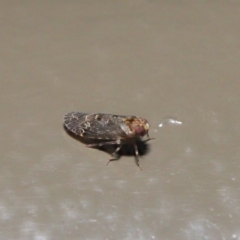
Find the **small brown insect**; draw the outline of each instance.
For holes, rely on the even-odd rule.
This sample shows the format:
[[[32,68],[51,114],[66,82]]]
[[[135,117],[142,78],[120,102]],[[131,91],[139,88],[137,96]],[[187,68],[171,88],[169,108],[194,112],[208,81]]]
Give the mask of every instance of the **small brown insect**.
[[[75,134],[84,138],[96,140],[101,140],[101,142],[85,145],[88,147],[100,147],[104,145],[116,145],[118,146],[112,155],[114,158],[109,160],[107,164],[111,161],[119,159],[115,157],[118,152],[124,144],[132,144],[134,147],[136,158],[136,162],[139,168],[141,169],[138,156],[139,156],[138,149],[136,142],[138,139],[144,137],[146,134],[148,138],[146,141],[150,140],[148,133],[149,129],[149,125],[147,120],[133,116],[126,116],[107,114],[99,113],[95,114],[91,113],[71,112],[64,115],[64,124],[66,128]]]

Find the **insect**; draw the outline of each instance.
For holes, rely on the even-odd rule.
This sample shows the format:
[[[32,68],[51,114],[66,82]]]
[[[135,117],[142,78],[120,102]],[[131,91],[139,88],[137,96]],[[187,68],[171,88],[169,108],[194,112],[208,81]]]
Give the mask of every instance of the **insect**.
[[[68,130],[72,132],[77,135],[87,139],[97,140],[101,140],[101,142],[94,143],[85,145],[88,147],[100,147],[104,145],[117,145],[116,150],[112,153],[113,158],[108,161],[107,164],[111,161],[117,160],[120,157],[115,157],[124,144],[132,144],[134,147],[137,166],[142,170],[139,163],[139,155],[138,148],[136,142],[138,139],[144,137],[146,134],[148,138],[146,141],[151,140],[148,135],[149,127],[147,120],[134,116],[127,116],[97,113],[70,112],[64,115],[64,124]]]

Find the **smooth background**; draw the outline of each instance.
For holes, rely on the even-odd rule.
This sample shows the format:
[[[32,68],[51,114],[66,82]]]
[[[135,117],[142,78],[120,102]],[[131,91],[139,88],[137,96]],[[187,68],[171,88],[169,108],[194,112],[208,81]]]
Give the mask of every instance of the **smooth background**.
[[[0,29],[1,33],[0,50],[0,117],[1,152],[0,165],[0,239],[38,240],[67,239],[158,239],[165,240],[240,239],[240,114],[240,69],[239,65],[240,53],[240,1],[146,1],[142,0],[116,1],[38,1],[0,1]],[[73,110],[85,112],[100,112],[141,116],[148,119],[151,125],[150,136],[156,138],[148,143],[149,151],[140,159],[143,171],[138,170],[133,156],[123,156],[120,160],[105,166],[110,156],[105,152],[87,148],[64,131],[62,124],[63,114]],[[182,121],[183,125],[169,124],[159,127],[160,122],[170,118]]]

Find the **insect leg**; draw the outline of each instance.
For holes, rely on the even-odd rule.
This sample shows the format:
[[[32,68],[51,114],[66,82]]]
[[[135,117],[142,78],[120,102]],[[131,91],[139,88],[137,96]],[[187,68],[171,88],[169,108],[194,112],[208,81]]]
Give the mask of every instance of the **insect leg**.
[[[114,155],[121,149],[122,145],[121,143],[113,153],[112,155]]]
[[[117,148],[112,154],[112,156],[115,158],[109,159],[109,161],[105,164],[107,165],[112,161],[118,160],[119,158],[119,156],[116,156],[116,153],[121,149],[122,145],[121,143]]]
[[[97,143],[91,144],[87,144],[86,147],[98,147],[106,145],[110,145],[119,144],[119,143],[118,139],[117,141],[110,141]]]
[[[156,138],[149,138],[145,140],[142,142],[146,142],[154,139]]]
[[[134,143],[134,147],[136,156],[136,163],[140,170],[142,170],[141,166],[140,168],[139,158],[139,154],[138,149],[136,143]]]
[[[116,156],[116,153],[121,149],[122,145],[121,140],[117,139],[119,140],[111,141],[103,142],[99,143],[89,144],[85,145],[88,147],[100,147],[106,145],[115,145],[113,144],[119,145],[115,151],[114,151],[112,155],[115,158],[110,159],[107,163],[106,165],[108,165],[110,161],[118,160],[119,158],[119,156]]]

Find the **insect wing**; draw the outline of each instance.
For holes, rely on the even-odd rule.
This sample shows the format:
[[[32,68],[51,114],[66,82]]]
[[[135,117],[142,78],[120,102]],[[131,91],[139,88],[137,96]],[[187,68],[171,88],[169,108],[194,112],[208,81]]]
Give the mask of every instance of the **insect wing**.
[[[122,139],[127,138],[127,136],[123,129],[125,126],[124,120],[125,116],[121,116],[108,114],[92,114],[77,112],[67,113],[64,117],[64,123],[66,127],[77,135],[88,138],[97,139],[113,140],[118,139]]]
[[[64,124],[68,130],[69,130],[77,135],[83,136],[84,131],[83,130],[80,126],[84,124],[86,113],[75,112],[71,112],[64,115]]]

